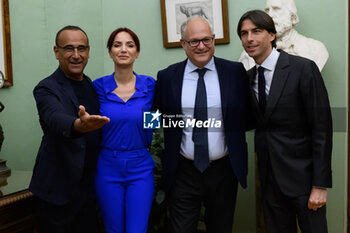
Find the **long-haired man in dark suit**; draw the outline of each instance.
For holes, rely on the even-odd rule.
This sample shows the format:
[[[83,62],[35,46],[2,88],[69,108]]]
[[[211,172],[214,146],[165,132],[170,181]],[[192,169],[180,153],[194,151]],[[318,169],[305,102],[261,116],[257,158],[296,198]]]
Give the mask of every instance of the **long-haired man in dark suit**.
[[[239,21],[237,31],[245,50],[255,61],[256,65],[248,71],[251,88],[250,87],[253,114],[256,122],[255,149],[258,155],[258,165],[261,187],[264,213],[266,226],[269,233],[297,233],[296,218],[303,233],[327,233],[326,210],[327,190],[332,184],[331,160],[332,142],[332,120],[327,92],[319,70],[314,62],[305,58],[290,55],[281,50],[276,50],[276,32],[274,23],[271,17],[263,11],[253,10],[244,14]]]

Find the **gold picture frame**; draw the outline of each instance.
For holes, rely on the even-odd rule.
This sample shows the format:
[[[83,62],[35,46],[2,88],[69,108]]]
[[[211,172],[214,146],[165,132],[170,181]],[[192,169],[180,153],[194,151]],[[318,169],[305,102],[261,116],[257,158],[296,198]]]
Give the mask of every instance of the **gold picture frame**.
[[[163,37],[163,46],[166,48],[181,47],[180,41],[181,35],[181,25],[185,22],[187,18],[198,15],[203,17],[207,19],[211,24],[213,28],[213,32],[215,33],[215,44],[226,44],[230,42],[229,33],[227,0],[160,0],[161,12],[162,27]]]
[[[3,55],[3,61],[1,65],[0,63],[0,68],[5,70],[1,70],[4,74],[5,80],[3,87],[8,87],[13,86],[13,79],[12,64],[11,43],[10,21],[9,6],[9,0],[1,0],[1,12],[2,18],[1,16],[2,26],[2,32],[1,30],[3,42],[2,45],[0,42],[0,51]]]

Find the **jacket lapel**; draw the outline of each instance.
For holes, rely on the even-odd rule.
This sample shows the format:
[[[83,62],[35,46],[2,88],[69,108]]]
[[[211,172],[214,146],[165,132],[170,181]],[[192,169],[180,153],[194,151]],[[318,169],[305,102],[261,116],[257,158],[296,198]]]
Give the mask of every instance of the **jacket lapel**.
[[[71,85],[68,79],[60,68],[59,68],[55,71],[54,76],[55,78],[60,85],[61,83],[62,92],[69,97],[74,105],[75,106],[76,106],[78,112],[78,108],[79,104],[77,98]]]
[[[229,78],[225,78],[225,77],[229,77],[229,75],[225,74],[225,70],[223,68],[221,61],[215,57],[214,56],[214,61],[218,76],[220,88],[220,92],[221,102],[222,113],[223,119],[225,119],[229,99],[228,101],[229,91],[230,91],[228,87],[230,86],[228,82],[230,81]]]
[[[174,76],[171,80],[172,80],[171,87],[173,96],[175,103],[175,110],[177,113],[181,113],[182,111],[182,104],[181,100],[182,94],[182,89],[184,72],[187,61],[187,58],[186,60],[180,63],[179,64],[175,71]]]
[[[290,65],[289,64],[288,54],[283,51],[280,51],[280,55],[276,65],[268,97],[266,108],[265,117],[267,121],[276,106],[276,105],[279,99],[284,88],[286,82],[288,78],[289,70],[286,68]]]

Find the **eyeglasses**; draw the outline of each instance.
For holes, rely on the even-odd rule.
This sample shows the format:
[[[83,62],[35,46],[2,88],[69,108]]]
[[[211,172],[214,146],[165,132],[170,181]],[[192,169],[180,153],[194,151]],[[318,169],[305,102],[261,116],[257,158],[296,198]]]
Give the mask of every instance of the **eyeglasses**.
[[[74,53],[75,49],[77,49],[79,53],[83,53],[87,51],[89,48],[88,44],[87,46],[84,46],[82,45],[75,47],[71,45],[67,45],[62,47],[62,46],[57,45],[57,47],[62,49],[67,53]]]
[[[201,41],[204,45],[208,46],[206,45],[211,45],[212,42],[214,38],[213,36],[211,37],[206,37],[202,39],[198,40],[196,39],[188,41],[184,40],[187,43],[192,47],[197,47],[200,43]]]

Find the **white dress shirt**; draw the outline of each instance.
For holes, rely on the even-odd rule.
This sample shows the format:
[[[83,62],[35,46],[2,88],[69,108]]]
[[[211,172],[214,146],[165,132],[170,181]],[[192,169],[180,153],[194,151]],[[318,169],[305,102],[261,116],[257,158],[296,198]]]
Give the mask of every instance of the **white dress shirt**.
[[[204,76],[204,80],[206,88],[208,113],[208,119],[210,118],[221,121],[221,128],[208,128],[208,140],[209,160],[216,160],[225,156],[228,152],[225,140],[221,103],[220,86],[217,71],[214,62],[214,57],[204,67],[208,69]],[[198,73],[194,70],[198,69],[189,59],[185,67],[182,89],[182,114],[191,118],[193,118],[195,101],[197,87]],[[194,144],[192,140],[192,127],[185,127],[182,132],[182,140],[180,153],[185,157],[192,160],[194,159]]]
[[[267,99],[265,100],[268,100],[268,97],[272,81],[274,72],[280,53],[274,48],[273,47],[271,54],[266,58],[264,62],[260,65],[256,64],[256,70],[261,66],[264,68],[265,84],[265,90]],[[259,100],[258,93],[258,71],[256,71],[256,75],[256,76],[253,83],[253,89],[255,93],[257,99]]]

